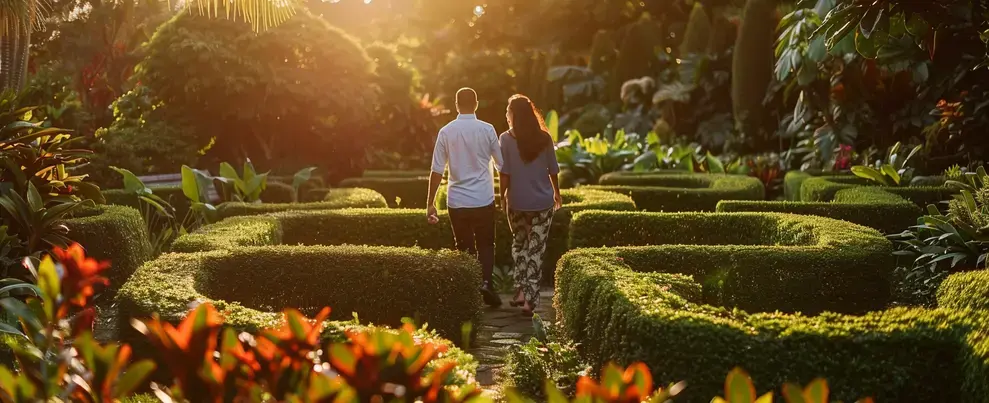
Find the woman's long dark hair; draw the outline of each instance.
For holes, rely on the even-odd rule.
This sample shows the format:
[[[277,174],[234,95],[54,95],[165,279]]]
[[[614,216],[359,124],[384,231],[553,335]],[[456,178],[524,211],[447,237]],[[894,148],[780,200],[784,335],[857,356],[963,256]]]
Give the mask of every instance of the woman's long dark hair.
[[[512,117],[511,122],[511,130],[514,135],[522,161],[528,163],[534,160],[548,147],[552,147],[552,139],[547,131],[541,114],[529,98],[523,95],[514,95],[509,100],[508,109]]]

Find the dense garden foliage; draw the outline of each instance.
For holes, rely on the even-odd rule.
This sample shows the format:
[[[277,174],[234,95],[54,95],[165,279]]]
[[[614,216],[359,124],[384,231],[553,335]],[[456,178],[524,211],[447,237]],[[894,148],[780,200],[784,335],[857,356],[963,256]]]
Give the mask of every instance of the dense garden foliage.
[[[789,403],[852,400],[989,402],[989,268],[989,177],[986,173],[989,90],[989,9],[974,1],[733,0],[545,1],[376,0],[183,2],[74,0],[26,1],[0,7],[0,347],[0,401],[475,402],[652,402],[683,401],[768,402],[778,386]],[[438,129],[455,116],[454,91],[470,85],[481,96],[477,116],[505,130],[505,99],[521,92],[542,108],[560,166],[563,204],[550,227],[541,283],[554,289],[555,318],[534,318],[532,340],[501,350],[507,357],[496,388],[478,383],[479,362],[470,352],[483,324],[477,261],[453,248],[444,183],[437,199],[439,225],[425,221],[430,155]],[[496,265],[511,266],[509,222],[501,213],[495,220]]]

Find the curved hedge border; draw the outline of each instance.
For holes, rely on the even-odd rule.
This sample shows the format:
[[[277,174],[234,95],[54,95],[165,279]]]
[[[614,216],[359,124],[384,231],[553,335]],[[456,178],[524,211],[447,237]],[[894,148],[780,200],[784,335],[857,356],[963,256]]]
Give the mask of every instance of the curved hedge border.
[[[737,175],[652,173],[629,173],[621,172],[607,174],[601,177],[599,184],[587,188],[615,192],[631,196],[638,208],[648,211],[666,211],[670,212],[685,211],[714,211],[718,202],[722,200],[764,200],[766,191],[760,180],[753,177]]]
[[[179,320],[187,313],[190,302],[212,301],[223,314],[228,325],[241,329],[255,330],[277,324],[280,318],[276,312],[287,306],[313,310],[329,305],[334,310],[331,319],[349,319],[353,312],[359,312],[362,320],[388,325],[400,325],[403,317],[419,317],[444,334],[460,336],[463,323],[474,320],[481,306],[477,288],[480,278],[476,260],[459,252],[373,246],[296,246],[276,245],[204,252],[167,254],[142,266],[120,290],[118,299],[129,314],[140,317],[156,313],[169,320]]]
[[[800,200],[807,202],[825,202],[833,200],[838,191],[855,187],[875,187],[904,198],[923,208],[931,204],[937,205],[943,201],[948,200],[957,192],[949,188],[928,186],[908,187],[876,186],[871,186],[872,183],[864,179],[853,176],[835,176],[831,177],[815,177],[804,180],[800,190]]]
[[[828,313],[811,318],[797,314],[765,313],[752,314],[710,305],[704,288],[676,263],[658,267],[654,264],[689,249],[671,245],[667,246],[577,250],[569,253],[560,261],[555,302],[565,332],[579,344],[583,354],[596,366],[612,360],[624,365],[637,361],[646,362],[658,383],[684,379],[691,385],[681,395],[687,401],[700,401],[722,390],[724,373],[741,364],[761,384],[805,383],[816,377],[825,377],[832,387],[832,400],[853,401],[860,396],[873,396],[877,401],[928,402],[986,402],[989,390],[989,341],[985,313],[900,308],[856,316]],[[785,276],[779,279],[764,277],[725,292],[777,294],[789,292],[789,301],[778,301],[780,309],[817,296],[804,292],[805,282],[795,277]],[[853,273],[857,270],[847,266],[844,271]],[[869,292],[867,284],[859,289]]]
[[[653,271],[682,273],[699,277],[710,297],[745,310],[762,311],[785,309],[807,313],[818,313],[827,310],[850,313],[858,313],[885,308],[890,298],[890,276],[895,265],[892,244],[876,230],[829,218],[773,213],[636,213],[594,211],[577,214],[571,226],[571,248],[661,245],[646,249],[649,259],[641,263]],[[781,284],[785,287],[768,287]]]
[[[989,311],[989,270],[978,270],[958,273],[948,276],[938,288],[936,296],[938,307],[954,309],[969,309]]]
[[[390,207],[415,208],[425,208],[429,176],[419,176],[415,177],[374,177],[348,178],[340,182],[339,187],[346,188],[364,188],[373,190],[381,194],[385,199]]]
[[[822,216],[847,221],[877,229],[885,233],[898,233],[916,224],[916,219],[923,214],[921,208],[907,200],[876,187],[853,187],[837,191],[832,202],[757,201],[749,201],[727,200],[719,202],[716,209],[717,212],[776,212]]]
[[[256,215],[295,210],[327,210],[349,208],[386,208],[387,204],[384,197],[379,193],[369,189],[356,188],[329,189],[322,202],[296,203],[246,203],[232,202],[224,203],[217,207],[217,214],[220,219],[236,216]]]
[[[139,266],[152,258],[152,248],[146,226],[140,213],[132,207],[107,205],[92,209],[88,209],[63,222],[68,229],[68,237],[84,247],[88,256],[101,260],[109,260],[112,264],[108,276],[111,282],[111,287],[117,287],[125,282]]]
[[[205,227],[194,233],[185,235],[176,240],[172,247],[173,251],[190,252],[275,244],[334,245],[349,244],[359,245],[416,246],[432,249],[453,248],[453,236],[446,211],[440,211],[440,223],[433,225],[426,223],[424,209],[346,209],[317,211],[288,211],[269,215],[246,217],[233,217]],[[568,248],[569,227],[572,214],[586,210],[635,210],[635,205],[629,197],[614,193],[581,189],[563,190],[564,206],[554,217],[544,262],[544,282],[551,283],[556,262]],[[503,213],[496,213],[496,260],[498,264],[511,264],[511,233]]]

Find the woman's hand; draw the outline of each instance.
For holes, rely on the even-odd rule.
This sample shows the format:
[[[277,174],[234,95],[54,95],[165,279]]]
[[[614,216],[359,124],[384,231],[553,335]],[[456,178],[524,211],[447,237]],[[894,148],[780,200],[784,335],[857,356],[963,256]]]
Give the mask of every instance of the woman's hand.
[[[559,192],[555,192],[554,197],[554,211],[557,211],[562,208],[562,203],[563,203],[561,194]]]

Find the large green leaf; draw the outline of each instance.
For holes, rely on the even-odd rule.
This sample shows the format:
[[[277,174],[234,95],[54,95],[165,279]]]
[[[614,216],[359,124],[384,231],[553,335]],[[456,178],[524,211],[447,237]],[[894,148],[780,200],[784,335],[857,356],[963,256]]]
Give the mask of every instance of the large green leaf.
[[[555,110],[551,110],[547,115],[546,119],[546,123],[547,129],[554,143],[559,142],[559,115]]]
[[[183,194],[190,200],[196,202],[202,202],[203,198],[200,191],[200,184],[195,171],[190,167],[183,165],[181,169]]]
[[[714,156],[709,152],[708,152],[705,157],[708,167],[709,173],[716,174],[725,174],[726,172],[725,168],[723,164],[720,159]]]
[[[900,185],[901,179],[900,175],[897,171],[892,165],[888,164],[883,164],[881,167],[881,172],[892,180],[895,185]]]
[[[130,193],[141,195],[145,195],[153,192],[134,174],[129,170],[113,166],[109,167],[123,177],[124,190]]]
[[[855,175],[859,177],[874,181],[883,185],[889,186],[890,184],[884,175],[879,171],[874,168],[860,165],[861,166],[853,166],[850,171]]]

